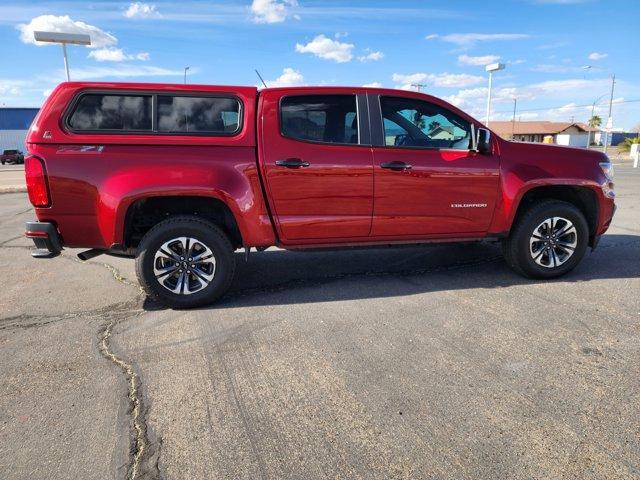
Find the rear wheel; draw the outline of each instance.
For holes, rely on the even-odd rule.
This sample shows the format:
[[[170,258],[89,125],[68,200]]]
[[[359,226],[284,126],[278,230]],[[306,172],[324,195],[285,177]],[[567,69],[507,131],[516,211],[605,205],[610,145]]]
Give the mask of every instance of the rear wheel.
[[[231,285],[235,271],[235,262],[232,245],[224,232],[215,224],[195,216],[175,216],[155,225],[143,238],[138,249],[136,260],[136,272],[140,283],[148,295],[166,305],[176,308],[192,308],[212,303],[221,297]]]
[[[534,206],[522,215],[504,244],[504,253],[508,264],[517,272],[527,277],[534,278],[552,278],[560,276],[570,271],[578,264],[585,254],[588,244],[589,231],[587,222],[581,211],[573,205],[562,201],[549,200]]]

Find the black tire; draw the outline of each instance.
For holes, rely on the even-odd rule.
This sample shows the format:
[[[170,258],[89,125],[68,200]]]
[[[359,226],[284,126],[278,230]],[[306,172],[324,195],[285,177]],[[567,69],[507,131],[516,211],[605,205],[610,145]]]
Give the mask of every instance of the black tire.
[[[585,254],[589,240],[589,230],[587,222],[582,212],[574,205],[566,202],[555,200],[546,200],[531,207],[522,214],[512,229],[509,236],[503,243],[503,252],[508,265],[519,274],[529,278],[545,279],[558,277],[565,274],[575,268]],[[549,267],[540,265],[534,260],[533,248],[530,244],[530,240],[536,229],[545,220],[554,217],[559,217],[570,221],[576,229],[575,239],[576,244],[572,254],[561,264]],[[538,245],[543,248],[544,240]],[[549,259],[549,265],[556,264]]]
[[[136,272],[139,282],[148,296],[167,306],[174,308],[191,308],[203,306],[214,302],[224,295],[231,284],[234,276],[236,267],[233,247],[226,234],[216,225],[204,219],[194,216],[175,216],[161,222],[148,231],[142,239],[138,248],[136,259]],[[156,254],[165,243],[180,237],[192,237],[212,251],[215,262],[215,268],[213,276],[209,284],[192,294],[174,293],[160,283],[153,272],[156,264]],[[191,275],[192,282],[204,284],[197,276]],[[164,279],[168,279],[172,275],[167,275]]]

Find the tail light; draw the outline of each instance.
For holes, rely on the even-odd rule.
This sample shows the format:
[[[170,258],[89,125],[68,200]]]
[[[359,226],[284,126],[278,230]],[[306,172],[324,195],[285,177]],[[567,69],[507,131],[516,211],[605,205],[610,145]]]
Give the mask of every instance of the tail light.
[[[39,158],[32,156],[28,156],[25,160],[25,176],[29,199],[33,206],[38,207],[48,207],[50,204],[50,198],[45,169],[43,162]]]

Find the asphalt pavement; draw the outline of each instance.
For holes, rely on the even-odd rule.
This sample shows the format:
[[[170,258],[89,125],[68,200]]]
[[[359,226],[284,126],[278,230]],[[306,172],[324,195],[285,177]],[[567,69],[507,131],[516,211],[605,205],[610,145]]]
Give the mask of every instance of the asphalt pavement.
[[[550,282],[525,280],[507,269],[496,244],[444,245],[303,253],[274,250],[252,254],[247,263],[239,252],[237,279],[228,296],[214,307],[191,311],[170,311],[144,298],[136,283],[132,260],[104,256],[82,263],[71,249],[51,261],[30,259],[22,224],[33,216],[24,193],[0,195],[0,268],[3,274],[0,300],[0,478],[114,478],[219,479],[322,479],[326,478],[407,479],[624,479],[640,477],[640,176],[640,171],[617,165],[618,211],[608,234],[571,274]]]

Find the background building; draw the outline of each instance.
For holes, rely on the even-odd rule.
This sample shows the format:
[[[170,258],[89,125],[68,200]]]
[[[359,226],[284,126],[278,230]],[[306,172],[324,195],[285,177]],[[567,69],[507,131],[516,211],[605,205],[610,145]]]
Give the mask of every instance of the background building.
[[[591,142],[594,142],[596,133],[599,129],[593,129],[584,124],[567,122],[535,121],[492,121],[490,126],[497,134],[506,139],[513,139],[518,141],[537,142],[543,142],[545,137],[552,137],[553,143],[561,145],[580,147],[586,147],[587,145],[589,130],[591,130]]]
[[[11,149],[17,149],[25,152],[25,141],[26,135],[31,123],[40,109],[36,108],[0,108],[0,151]]]

